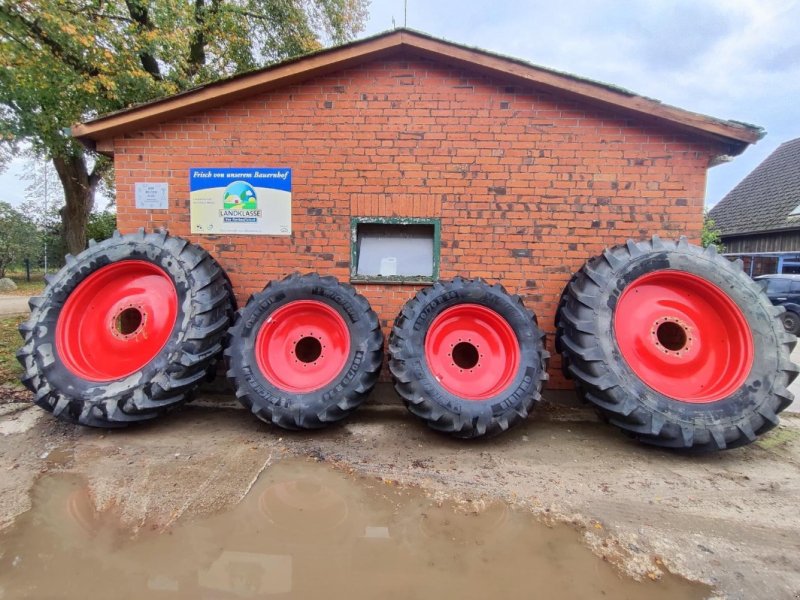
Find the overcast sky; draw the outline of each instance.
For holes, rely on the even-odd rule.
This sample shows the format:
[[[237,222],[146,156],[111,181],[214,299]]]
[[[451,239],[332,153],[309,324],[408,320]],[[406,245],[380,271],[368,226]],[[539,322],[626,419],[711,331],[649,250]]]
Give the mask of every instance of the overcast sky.
[[[614,84],[678,107],[718,117],[751,123],[765,128],[768,136],[730,163],[710,169],[706,203],[713,206],[781,143],[800,136],[800,0],[578,0],[542,1],[520,0],[408,0],[408,26],[455,42],[517,57],[535,64]],[[373,0],[365,35],[374,34],[403,24],[404,0]],[[0,199],[22,202],[26,183],[17,180],[23,166],[16,164],[0,179]]]
[[[711,207],[783,142],[800,136],[800,1],[776,0],[572,0],[548,1],[516,0],[477,1],[437,0],[408,0],[408,26],[453,41],[509,55],[543,66],[614,84],[678,107],[717,117],[753,123],[766,129],[768,135],[730,163],[709,169],[706,203]],[[392,16],[398,26],[403,24],[403,0],[373,0],[367,34],[376,33],[392,26]]]

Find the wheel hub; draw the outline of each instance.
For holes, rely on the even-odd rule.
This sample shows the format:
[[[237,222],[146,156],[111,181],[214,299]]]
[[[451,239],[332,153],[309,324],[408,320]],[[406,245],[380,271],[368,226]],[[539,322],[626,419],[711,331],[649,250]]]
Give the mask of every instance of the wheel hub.
[[[507,321],[495,311],[477,304],[461,304],[447,309],[435,318],[428,330],[425,341],[425,355],[427,363],[434,376],[447,391],[462,398],[479,401],[493,397],[510,385],[519,369],[520,357],[519,345],[516,336]]]
[[[176,322],[178,300],[176,288],[168,274],[156,264],[137,260],[127,260],[113,263],[97,270],[77,285],[63,306],[56,325],[56,350],[62,362],[69,371],[85,380],[103,382],[126,377],[141,369],[157,355],[167,342]]]
[[[667,396],[686,403],[705,403],[719,400],[729,395],[743,384],[752,366],[754,354],[753,342],[748,323],[741,310],[725,292],[707,280],[687,272],[664,270],[650,273],[635,280],[626,287],[616,306],[614,320],[615,337],[623,357],[628,365],[646,385]]]
[[[336,378],[346,365],[350,350],[350,335],[344,320],[335,309],[322,302],[313,300],[298,300],[282,306],[269,316],[259,330],[255,344],[256,361],[262,373],[269,382],[283,390],[300,393],[308,393],[324,387]]]
[[[666,354],[671,354],[677,357],[690,351],[693,344],[692,329],[690,325],[680,319],[673,317],[666,316],[658,319],[654,322],[651,330],[652,342]]]
[[[109,325],[112,334],[120,339],[126,340],[136,337],[145,327],[147,318],[147,314],[141,306],[132,306],[121,307]]]

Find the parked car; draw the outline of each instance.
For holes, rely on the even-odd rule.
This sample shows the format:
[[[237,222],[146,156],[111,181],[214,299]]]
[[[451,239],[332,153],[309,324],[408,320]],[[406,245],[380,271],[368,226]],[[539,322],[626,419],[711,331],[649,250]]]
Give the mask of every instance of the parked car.
[[[796,335],[800,335],[800,275],[792,274],[774,274],[760,276],[755,278],[774,305],[784,306],[787,310],[781,317],[785,330]]]

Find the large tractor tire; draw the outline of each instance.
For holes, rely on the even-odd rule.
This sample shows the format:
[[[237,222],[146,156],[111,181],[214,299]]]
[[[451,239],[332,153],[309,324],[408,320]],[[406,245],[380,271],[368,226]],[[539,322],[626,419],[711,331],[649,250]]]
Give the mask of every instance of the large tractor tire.
[[[228,344],[225,352],[228,363],[228,377],[235,389],[238,400],[258,418],[286,429],[316,429],[341,420],[357,408],[366,398],[376,383],[383,359],[383,337],[378,318],[366,299],[349,286],[332,277],[322,277],[317,274],[294,274],[282,280],[270,282],[263,291],[253,295],[241,311],[229,333]]]
[[[718,255],[713,246],[706,249],[691,245],[683,238],[674,243],[653,237],[651,241],[631,242],[608,249],[585,264],[567,288],[558,319],[561,324],[558,345],[567,360],[569,373],[590,400],[610,422],[644,443],[703,452],[737,447],[749,443],[778,424],[778,414],[793,401],[788,387],[799,371],[789,358],[797,339],[784,331],[780,318],[783,308],[773,306],[760,289],[737,265]]]
[[[25,343],[16,355],[24,369],[22,381],[35,395],[36,404],[66,421],[99,427],[118,427],[153,418],[188,399],[190,392],[202,381],[220,353],[233,301],[222,269],[205,250],[181,238],[168,236],[164,231],[148,234],[142,229],[138,233],[122,235],[115,231],[113,238],[94,244],[75,257],[67,255],[65,267],[49,280],[43,296],[30,299],[31,317],[19,327]]]
[[[462,438],[499,434],[525,419],[541,396],[541,388],[547,377],[547,353],[544,348],[544,333],[538,328],[535,316],[525,308],[519,296],[509,295],[500,284],[489,285],[482,281],[456,278],[449,283],[437,282],[432,287],[423,289],[405,304],[395,321],[389,341],[390,367],[396,389],[409,411],[426,422],[432,429]]]
[[[562,341],[562,336],[564,325],[562,318],[562,311],[568,300],[568,293],[569,286],[577,279],[577,273],[572,276],[560,295],[556,311],[555,320],[556,335],[554,344],[556,352],[560,355],[561,361],[561,372],[566,379],[571,379],[569,368],[569,356],[564,351]],[[578,387],[579,395],[583,395]]]

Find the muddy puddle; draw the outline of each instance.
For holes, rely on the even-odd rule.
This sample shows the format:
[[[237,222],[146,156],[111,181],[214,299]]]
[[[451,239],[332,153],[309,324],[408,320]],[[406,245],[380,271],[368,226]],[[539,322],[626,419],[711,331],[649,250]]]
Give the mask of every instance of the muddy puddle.
[[[203,518],[179,519],[164,533],[145,527],[134,537],[110,514],[96,514],[85,483],[74,475],[45,475],[34,488],[33,508],[0,536],[0,598],[99,598],[130,599],[151,598],[197,599],[288,597],[295,598],[376,598],[385,599],[444,598],[641,599],[683,599],[708,597],[709,589],[669,575],[658,582],[629,581],[582,545],[580,534],[567,526],[549,527],[536,521],[532,516],[500,504],[462,506],[437,502],[420,492],[344,475],[323,465],[302,461],[284,461],[267,468],[242,502],[228,511]]]

